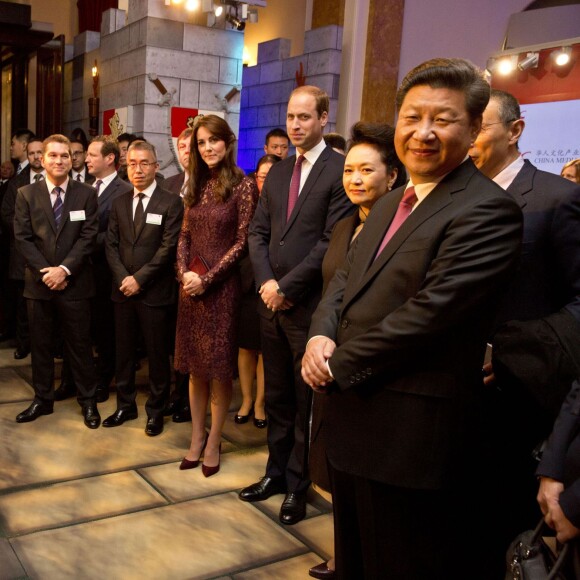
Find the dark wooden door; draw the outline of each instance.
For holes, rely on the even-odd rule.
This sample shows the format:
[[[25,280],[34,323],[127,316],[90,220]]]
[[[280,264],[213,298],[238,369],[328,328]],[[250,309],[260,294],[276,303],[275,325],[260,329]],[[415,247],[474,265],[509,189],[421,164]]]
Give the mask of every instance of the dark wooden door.
[[[64,39],[63,34],[38,48],[37,55],[37,84],[36,107],[36,133],[43,137],[62,132],[63,100]]]

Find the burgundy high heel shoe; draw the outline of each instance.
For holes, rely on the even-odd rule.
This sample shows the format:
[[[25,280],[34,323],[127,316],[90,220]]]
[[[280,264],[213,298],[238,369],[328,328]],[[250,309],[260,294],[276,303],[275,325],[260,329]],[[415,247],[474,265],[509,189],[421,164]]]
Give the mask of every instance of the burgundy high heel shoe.
[[[200,454],[197,460],[190,461],[184,457],[179,467],[180,470],[184,470],[196,468],[199,464],[204,451],[208,441],[209,435],[206,431],[204,442],[201,449]]]
[[[204,464],[206,463],[202,463],[202,472],[203,474],[206,478],[211,476],[215,474],[220,471],[221,451],[221,442],[219,446],[219,451],[218,462],[217,466],[208,466]]]

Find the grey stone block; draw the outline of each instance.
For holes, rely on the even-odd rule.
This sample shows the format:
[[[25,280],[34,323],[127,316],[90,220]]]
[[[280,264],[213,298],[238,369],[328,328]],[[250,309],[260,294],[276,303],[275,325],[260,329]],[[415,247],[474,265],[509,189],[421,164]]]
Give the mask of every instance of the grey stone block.
[[[93,31],[86,31],[74,37],[74,48],[73,55],[78,56],[96,49],[100,47],[101,36],[99,32]]]
[[[338,102],[338,100],[334,99],[330,99],[328,121],[329,124],[336,124],[337,120]]]
[[[249,106],[263,106],[268,104],[283,103],[287,103],[290,94],[294,87],[295,83],[291,81],[282,81],[277,83],[272,83],[265,86],[254,86],[249,88],[250,93],[249,98]]]
[[[137,95],[138,97],[137,89],[138,81],[136,77],[133,78],[122,80],[106,87],[107,91],[107,96],[111,98],[112,104],[113,105],[107,108],[115,108],[130,105],[137,104]]]
[[[246,108],[243,108],[240,120],[240,129],[248,129],[257,127],[258,113],[258,108],[254,107],[250,107]]]
[[[104,36],[112,33],[125,26],[127,16],[126,11],[112,8],[106,10],[102,13],[101,26],[101,35]]]
[[[260,73],[261,65],[257,65],[252,67],[244,67],[243,71],[242,80],[242,84],[244,87],[248,87],[260,84]]]
[[[258,43],[258,64],[262,64],[266,62],[288,58],[290,54],[291,46],[291,40],[286,38],[279,38],[265,42]]]
[[[203,54],[208,54],[225,57],[236,58],[242,60],[243,56],[243,52],[244,38],[242,33],[235,31],[228,31],[187,24],[184,26],[183,49],[187,51]]]
[[[128,33],[128,43],[127,50],[133,50],[146,45],[146,31],[147,23],[148,19],[144,19],[140,21],[132,24],[127,27]]]
[[[219,82],[225,84],[235,85],[239,83],[239,76],[241,61],[234,59],[220,57],[219,62]]]
[[[122,54],[119,58],[119,80],[121,80],[145,74],[147,67],[147,47],[143,47],[129,53]]]
[[[219,70],[219,57],[185,52],[154,47],[147,47],[147,72],[185,79],[192,80],[197,80],[209,82],[217,82]]]
[[[330,95],[332,93],[334,84],[334,75],[330,74],[323,74],[317,75],[308,76],[306,81],[308,85],[313,85],[325,91]]]
[[[232,86],[213,83],[200,82],[199,101],[199,109],[203,109],[217,111],[224,111],[224,104],[223,100],[225,95],[231,90]],[[239,99],[236,103],[233,99],[228,105],[229,110],[232,112],[239,112]]]
[[[65,44],[64,51],[64,61],[65,63],[71,61],[74,57],[74,45],[72,44]]]
[[[260,108],[257,117],[257,127],[266,127],[275,126],[278,124],[279,118],[280,104],[273,104],[275,105],[264,106]]]
[[[183,107],[194,108],[199,108],[199,103],[200,81],[182,80],[181,79],[180,96],[179,106]]]
[[[322,51],[308,54],[308,63],[306,71],[307,77],[310,76],[328,73],[340,75],[342,51],[330,50]]]
[[[304,53],[308,53],[315,52],[327,49],[341,49],[341,44],[339,44],[339,26],[335,25],[330,25],[328,26],[322,27],[306,31],[304,42]]]
[[[298,72],[300,68],[300,64],[302,61],[304,71],[306,71],[308,59],[308,55],[301,55],[287,59],[282,62],[282,79],[286,80],[290,79],[294,81],[296,72]]]
[[[282,75],[283,61],[278,60],[262,64],[260,74],[260,84],[263,85],[268,83],[277,82],[282,80]]]
[[[118,33],[113,33],[103,37],[102,36],[100,48],[101,54],[101,58],[104,60],[112,59],[118,55]]]
[[[145,43],[149,46],[153,46],[181,50],[183,49],[184,37],[184,23],[150,17],[141,22],[141,27],[146,26],[146,36]]]
[[[156,104],[162,99],[162,94],[153,82],[149,79],[147,75],[139,77],[141,81],[138,88],[142,89],[139,94],[140,99],[135,102],[137,103]],[[159,79],[168,92],[172,93],[172,106],[178,106],[180,102],[180,92],[181,84],[180,79],[171,77],[158,76]]]
[[[240,115],[238,112],[231,112],[226,114],[225,119],[235,136],[239,135],[239,131]],[[239,148],[239,143],[238,146]]]
[[[168,125],[168,115],[170,111],[170,107],[159,107],[155,105],[149,105],[145,104],[143,107],[144,114],[143,123],[143,131],[154,133],[165,133]],[[139,104],[136,108],[141,106]]]
[[[128,7],[128,24],[132,23],[141,19],[147,16],[149,8],[148,5],[148,0],[129,0]]]
[[[340,76],[335,76],[333,82],[333,88],[331,96],[331,98],[337,99],[339,98],[340,82]]]

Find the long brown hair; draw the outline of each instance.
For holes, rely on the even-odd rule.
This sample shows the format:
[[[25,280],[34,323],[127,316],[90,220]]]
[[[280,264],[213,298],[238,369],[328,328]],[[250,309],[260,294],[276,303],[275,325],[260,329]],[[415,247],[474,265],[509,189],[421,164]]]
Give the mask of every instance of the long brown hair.
[[[233,187],[239,183],[244,175],[242,170],[235,164],[235,147],[236,137],[225,120],[215,115],[205,115],[198,120],[193,131],[191,142],[190,158],[188,170],[189,176],[184,202],[187,207],[192,206],[199,202],[202,190],[212,176],[217,177],[217,186],[214,191],[217,201],[225,202],[232,193]],[[213,135],[226,143],[226,152],[224,158],[213,173],[200,155],[197,145],[197,135],[200,127],[204,127]]]

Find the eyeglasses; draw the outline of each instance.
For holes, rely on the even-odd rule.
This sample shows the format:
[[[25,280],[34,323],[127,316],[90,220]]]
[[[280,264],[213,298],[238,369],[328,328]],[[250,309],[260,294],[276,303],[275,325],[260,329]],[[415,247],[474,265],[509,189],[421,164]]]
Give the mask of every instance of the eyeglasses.
[[[75,151],[77,152],[72,152],[72,155],[70,155],[74,158],[79,157],[85,154],[85,151]]]
[[[156,162],[152,162],[142,161],[138,163],[136,162],[129,162],[127,165],[128,168],[134,170],[139,166],[139,168],[143,171],[145,171],[149,169],[149,167],[154,166],[158,163]]]

